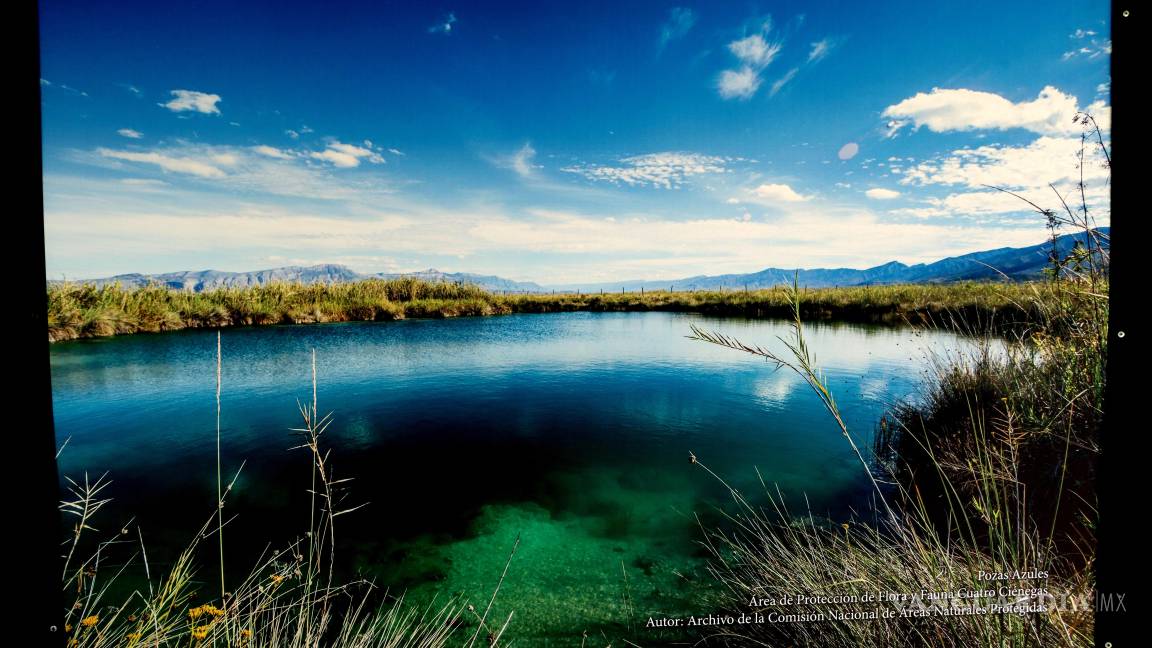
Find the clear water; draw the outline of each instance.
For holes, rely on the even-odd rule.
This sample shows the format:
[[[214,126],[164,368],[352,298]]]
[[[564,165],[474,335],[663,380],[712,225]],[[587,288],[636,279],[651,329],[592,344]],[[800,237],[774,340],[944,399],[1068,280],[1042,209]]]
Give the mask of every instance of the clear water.
[[[369,505],[339,520],[341,569],[361,573],[418,603],[459,593],[485,605],[518,534],[521,542],[493,611],[499,619],[516,610],[510,633],[533,645],[579,645],[582,632],[609,639],[627,635],[632,618],[697,611],[708,585],[697,515],[710,524],[727,500],[725,487],[689,461],[689,452],[745,493],[761,490],[756,471],[785,494],[790,506],[844,519],[869,496],[865,473],[819,400],[799,377],[754,357],[686,338],[691,322],[776,350],[790,329],[788,322],[717,319],[674,313],[573,313],[456,319],[227,329],[223,333],[223,463],[227,474],[246,462],[228,509],[239,516],[226,530],[230,571],[249,569],[268,542],[280,547],[307,528],[309,458],[290,429],[301,425],[297,401],[311,401],[311,350],[316,349],[319,409],[334,415],[325,439],[338,477],[354,477],[348,503]],[[112,502],[94,525],[111,530],[132,520],[141,527],[155,572],[212,513],[215,494],[215,331],[188,331],[54,344],[51,351],[55,419],[62,475],[109,474]],[[929,353],[963,346],[951,333],[814,323],[806,328],[809,342],[851,429],[865,444],[888,405],[914,394],[925,378]]]

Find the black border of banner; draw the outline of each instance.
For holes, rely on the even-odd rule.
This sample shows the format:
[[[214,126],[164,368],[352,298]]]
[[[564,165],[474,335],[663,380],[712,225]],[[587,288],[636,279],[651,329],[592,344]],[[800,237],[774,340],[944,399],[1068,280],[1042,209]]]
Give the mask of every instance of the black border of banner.
[[[1098,610],[1095,617],[1096,645],[1103,648],[1122,648],[1136,637],[1134,613],[1143,611],[1145,595],[1135,588],[1135,572],[1145,572],[1148,566],[1134,564],[1137,555],[1128,549],[1136,531],[1135,519],[1143,516],[1144,506],[1136,503],[1143,487],[1140,479],[1146,472],[1134,467],[1137,452],[1135,439],[1146,434],[1136,409],[1135,355],[1143,344],[1144,331],[1137,328],[1132,308],[1136,278],[1133,255],[1139,240],[1133,224],[1140,214],[1134,207],[1132,185],[1135,175],[1136,131],[1129,98],[1134,91],[1133,69],[1141,15],[1133,11],[1130,3],[1113,4],[1112,27],[1111,94],[1112,116],[1112,213],[1121,216],[1111,221],[1109,340],[1107,366],[1107,384],[1104,397],[1105,419],[1098,470],[1097,589],[1101,601],[1122,602],[1123,607],[1116,610]]]
[[[19,2],[15,10],[18,89],[9,100],[19,106],[10,133],[16,137],[19,154],[13,161],[15,178],[8,186],[11,193],[7,222],[10,231],[7,243],[13,272],[12,282],[21,297],[21,307],[11,328],[6,354],[16,359],[15,368],[9,363],[5,424],[6,490],[11,494],[5,504],[7,539],[17,545],[5,562],[13,568],[8,583],[9,601],[21,601],[9,621],[27,645],[65,645],[67,638],[63,625],[64,611],[60,577],[60,547],[59,478],[57,470],[48,349],[44,274],[37,269],[45,267],[40,69],[39,3]]]

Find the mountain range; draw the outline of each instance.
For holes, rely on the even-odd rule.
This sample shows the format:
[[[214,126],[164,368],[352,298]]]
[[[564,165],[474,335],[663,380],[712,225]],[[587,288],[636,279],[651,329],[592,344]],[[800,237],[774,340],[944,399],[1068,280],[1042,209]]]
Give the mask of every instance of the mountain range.
[[[790,284],[796,276],[800,285],[813,288],[903,283],[943,283],[967,280],[1026,280],[1040,278],[1049,264],[1052,240],[1037,245],[1020,248],[1000,248],[946,258],[932,263],[909,265],[894,261],[866,269],[836,268],[798,269],[769,267],[754,273],[694,276],[674,280],[617,282],[593,284],[573,284],[554,287],[563,290],[608,291],[651,289],[706,290],[743,288],[758,289]],[[1057,252],[1063,259],[1078,244],[1086,245],[1087,233],[1060,235],[1056,240]],[[1101,227],[1095,230],[1101,234],[1102,246],[1106,248],[1110,227]]]
[[[152,275],[134,273],[81,281],[99,286],[117,283],[126,288],[134,288],[156,283],[175,289],[197,292],[221,288],[240,288],[281,282],[320,283],[343,283],[375,278],[413,277],[431,281],[443,281],[475,284],[492,291],[538,293],[554,290],[609,291],[651,289],[706,290],[743,288],[756,289],[791,283],[798,274],[799,284],[813,288],[901,283],[937,283],[967,280],[1024,280],[1039,278],[1049,263],[1052,241],[1022,248],[1001,248],[946,258],[932,263],[909,265],[894,261],[866,269],[837,268],[795,269],[769,267],[757,272],[744,274],[702,275],[678,279],[653,281],[644,280],[543,286],[533,282],[515,281],[497,276],[466,273],[446,273],[433,269],[410,273],[360,273],[342,265],[291,266],[248,272],[229,272],[212,270],[184,271]],[[1065,256],[1078,244],[1084,245],[1087,236],[1084,232],[1059,236],[1056,241],[1059,255]],[[1102,245],[1106,248],[1109,228],[1103,227],[1096,230],[1104,236]]]

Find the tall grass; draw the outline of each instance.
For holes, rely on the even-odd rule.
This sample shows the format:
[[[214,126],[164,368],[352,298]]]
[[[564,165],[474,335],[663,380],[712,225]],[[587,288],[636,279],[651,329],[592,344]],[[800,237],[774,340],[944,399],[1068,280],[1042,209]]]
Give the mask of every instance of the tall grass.
[[[1085,339],[1097,339],[1093,308],[1070,314],[1060,305],[1046,301],[1037,305],[1078,322],[1058,336],[1050,319],[1036,322],[1030,334],[1009,342],[1006,354],[992,354],[987,347],[968,362],[940,363],[935,383],[921,403],[902,407],[892,423],[885,422],[877,438],[881,456],[866,457],[845,426],[826,382],[811,361],[798,313],[784,355],[697,328],[691,337],[769,359],[800,374],[820,397],[855,452],[875,489],[873,511],[847,520],[831,520],[786,509],[782,496],[765,485],[762,504],[731,488],[735,509],[728,513],[730,530],[705,529],[714,578],[729,592],[728,606],[743,613],[752,600],[798,594],[859,597],[882,592],[915,595],[910,600],[822,605],[761,606],[762,613],[813,614],[838,610],[887,610],[896,616],[886,619],[825,619],[724,628],[717,633],[742,645],[897,646],[1089,646],[1092,636],[1094,491],[1090,472],[1095,459],[1101,392],[1095,382],[1103,358]],[[975,600],[930,598],[927,593],[996,589],[1003,584],[1020,589],[1043,587],[1047,593],[1024,598],[1047,609],[1030,612],[944,613],[945,608],[1006,603],[1000,593]],[[981,579],[980,572],[1011,572],[1015,570],[1045,572],[1045,579],[1012,578],[993,582]],[[1066,281],[1066,290],[1085,290]],[[928,610],[922,617],[908,611]],[[707,468],[695,455],[692,462]]]
[[[492,295],[475,286],[402,278],[326,285],[280,283],[243,288],[228,288],[195,293],[153,285],[136,289],[123,289],[117,284],[97,287],[91,284],[53,284],[47,289],[49,340],[57,340],[195,328],[216,328],[225,326],[384,320],[400,319],[406,316],[444,316],[494,314],[501,307]]]
[[[1080,182],[1080,207],[1072,208],[1057,191],[1062,210],[1048,210],[1028,201],[1046,219],[1054,244],[1046,282],[1015,286],[1011,310],[1028,315],[1004,340],[995,336],[1006,332],[960,313],[944,320],[985,336],[975,352],[937,360],[935,378],[918,402],[901,405],[880,422],[871,457],[865,457],[843,422],[827,384],[813,364],[803,337],[801,291],[792,289],[793,331],[782,354],[695,327],[691,337],[765,358],[799,373],[820,397],[858,457],[876,492],[872,510],[843,521],[788,510],[781,495],[764,484],[763,504],[729,487],[735,506],[728,514],[730,530],[703,529],[715,579],[726,589],[731,609],[832,617],[798,622],[763,623],[719,629],[717,635],[741,645],[893,646],[1089,646],[1092,642],[1095,596],[1096,465],[1103,423],[1108,293],[1107,236],[1097,229]],[[849,597],[845,603],[758,605],[798,594]],[[1054,241],[1063,226],[1082,232],[1087,243],[1062,256]],[[832,616],[835,610],[888,612],[889,618],[859,619]],[[1093,118],[1078,113],[1077,120],[1094,132],[1105,159],[1111,161]],[[911,595],[875,602],[853,600],[877,594]],[[930,593],[974,592],[976,598],[938,597]],[[1038,607],[1020,610],[1002,606],[1021,603]],[[692,461],[720,480],[693,454]]]
[[[787,287],[744,291],[653,292],[617,294],[498,295],[475,286],[403,278],[328,285],[275,284],[192,293],[156,285],[135,289],[122,289],[118,285],[54,284],[47,288],[49,341],[195,328],[216,328],[232,326],[364,321],[578,311],[607,312],[642,311],[698,312],[710,315],[774,318],[791,318],[792,308]],[[949,284],[890,285],[802,290],[802,316],[807,320],[818,319],[886,323],[922,323],[993,322],[1005,328],[1019,327],[1035,316],[1026,297],[1033,291],[1049,291],[1048,285],[1035,283],[961,282]]]
[[[336,519],[365,505],[347,504],[349,479],[334,476],[330,450],[321,441],[332,418],[318,415],[314,351],[312,400],[299,406],[303,424],[297,431],[311,459],[312,480],[308,532],[280,549],[253,558],[254,567],[240,576],[225,573],[223,531],[229,520],[223,511],[243,464],[225,484],[218,459],[217,505],[165,572],[157,576],[149,562],[143,530],[130,521],[121,529],[102,534],[95,525],[108,501],[109,478],[68,480],[68,495],[61,503],[61,512],[74,522],[63,561],[62,586],[73,602],[64,615],[69,647],[310,647],[323,646],[419,648],[499,646],[511,621],[511,614],[497,625],[487,616],[508,570],[507,565],[482,617],[468,601],[456,597],[418,608],[364,580],[335,583]],[[205,542],[218,537],[221,595],[200,604],[201,583],[198,573]],[[144,585],[122,600],[113,598],[114,587],[132,567],[142,569]],[[139,548],[123,563],[110,562],[113,547],[134,543]],[[83,560],[85,546],[92,549]]]

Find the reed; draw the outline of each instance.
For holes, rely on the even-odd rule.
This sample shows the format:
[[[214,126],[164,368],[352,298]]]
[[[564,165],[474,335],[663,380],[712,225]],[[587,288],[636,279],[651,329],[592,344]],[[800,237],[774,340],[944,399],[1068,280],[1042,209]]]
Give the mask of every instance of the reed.
[[[409,318],[436,318],[501,315],[514,313],[667,311],[700,313],[715,316],[792,319],[793,313],[787,287],[742,291],[701,291],[595,294],[499,295],[474,286],[405,278],[338,284],[278,284],[197,292],[182,291],[156,286],[125,290],[117,285],[51,284],[47,289],[49,341],[198,328],[360,321],[388,321]],[[806,320],[833,320],[894,324],[903,323],[966,326],[988,322],[1002,330],[1018,330],[1037,317],[1030,295],[1052,290],[1047,283],[963,282],[946,284],[921,284],[802,289],[801,316]]]
[[[319,415],[314,351],[312,399],[299,407],[303,425],[297,431],[311,459],[312,481],[308,533],[254,559],[254,568],[239,576],[225,573],[223,531],[231,518],[225,517],[225,505],[244,466],[240,466],[226,483],[217,461],[217,502],[199,529],[162,574],[153,574],[142,529],[131,521],[112,533],[102,533],[94,524],[111,499],[107,494],[112,484],[107,475],[69,482],[68,494],[59,506],[63,514],[74,521],[63,560],[62,588],[74,603],[64,613],[67,645],[74,647],[313,647],[318,646],[419,648],[499,646],[513,616],[509,614],[495,630],[487,613],[500,590],[497,584],[484,615],[472,621],[464,614],[476,608],[458,596],[419,608],[363,579],[336,582],[336,519],[367,504],[347,504],[349,478],[335,478],[331,453],[322,440],[332,417]],[[214,535],[220,560],[220,594],[200,603],[199,563]],[[143,583],[126,597],[116,596],[116,586],[130,569],[142,569]],[[138,547],[125,562],[111,560],[114,551],[134,543]],[[499,582],[503,581],[516,550],[514,546]],[[217,427],[217,443],[223,443]]]
[[[974,646],[1088,646],[1092,642],[1095,496],[1092,468],[1097,458],[1104,350],[1095,346],[1105,321],[1089,300],[1102,297],[1099,284],[1065,281],[1059,289],[1033,292],[1036,310],[1046,315],[996,353],[991,339],[970,356],[940,359],[936,380],[918,402],[899,407],[891,422],[884,422],[867,457],[844,423],[828,386],[804,344],[802,320],[795,315],[792,338],[781,340],[786,351],[780,353],[695,327],[690,337],[764,358],[801,375],[822,400],[875,488],[872,509],[845,521],[788,510],[782,495],[766,484],[759,498],[729,488],[733,503],[723,528],[704,528],[705,544],[712,557],[711,573],[728,594],[726,605],[735,612],[748,612],[750,602],[800,593],[862,601],[841,604],[760,606],[762,613],[792,614],[803,621],[721,628],[715,636],[742,645],[888,646],[893,645]],[[1024,597],[1043,608],[1024,613],[992,607],[1013,601],[997,591],[1002,584],[1021,590],[1042,587],[1045,592]],[[981,573],[1043,572],[1044,578],[1008,578],[989,583]],[[933,598],[932,593],[978,592],[992,587],[998,593],[973,599]],[[835,616],[836,612],[871,612],[892,614],[889,618]],[[693,454],[692,462],[720,480]],[[880,602],[866,599],[879,593],[890,598]]]

